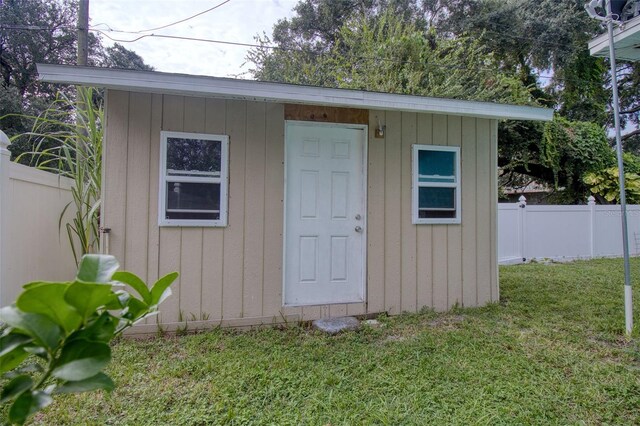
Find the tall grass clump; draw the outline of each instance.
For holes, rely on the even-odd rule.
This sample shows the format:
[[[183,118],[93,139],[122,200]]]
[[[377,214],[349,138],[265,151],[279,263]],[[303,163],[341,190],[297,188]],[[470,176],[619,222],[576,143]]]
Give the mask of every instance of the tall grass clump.
[[[65,227],[76,264],[83,255],[100,252],[99,229],[101,194],[103,127],[103,115],[102,99],[93,88],[78,87],[76,95],[77,99],[71,99],[66,93],[58,92],[54,101],[43,113],[36,117],[31,117],[34,121],[32,130],[14,138],[27,138],[31,151],[22,153],[15,161],[28,159],[28,164],[41,170],[52,172],[71,179],[73,200],[66,205],[59,216],[59,225],[60,231]],[[66,212],[70,209],[74,212],[72,218],[64,224]]]

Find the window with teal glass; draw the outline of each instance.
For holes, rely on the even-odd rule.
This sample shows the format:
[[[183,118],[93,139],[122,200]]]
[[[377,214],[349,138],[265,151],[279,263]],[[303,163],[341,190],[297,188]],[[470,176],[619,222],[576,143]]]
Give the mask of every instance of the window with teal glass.
[[[413,145],[413,223],[417,224],[460,223],[460,151],[459,147],[424,145]]]

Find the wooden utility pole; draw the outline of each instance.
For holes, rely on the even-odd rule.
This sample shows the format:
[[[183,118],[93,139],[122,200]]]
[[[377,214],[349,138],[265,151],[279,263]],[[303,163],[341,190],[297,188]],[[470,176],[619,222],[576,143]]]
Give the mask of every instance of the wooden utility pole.
[[[86,66],[88,61],[88,37],[89,15],[89,0],[79,0],[78,18],[77,25],[77,65],[82,66]]]

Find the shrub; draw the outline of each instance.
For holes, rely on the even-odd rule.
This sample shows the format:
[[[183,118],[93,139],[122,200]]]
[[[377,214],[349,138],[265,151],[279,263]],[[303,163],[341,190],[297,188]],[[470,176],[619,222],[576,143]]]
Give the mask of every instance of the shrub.
[[[10,404],[7,413],[9,423],[23,424],[29,416],[50,404],[54,394],[82,392],[100,389],[111,391],[115,384],[103,371],[111,359],[110,341],[132,325],[158,312],[158,307],[171,293],[170,286],[177,277],[177,271],[160,278],[150,289],[139,277],[129,272],[117,271],[120,265],[112,255],[84,255],[80,262],[77,275],[73,282],[33,282],[26,285],[14,304],[0,309],[0,320],[4,325],[0,335],[0,374],[4,373],[0,404]],[[136,292],[138,297],[125,289],[124,284],[128,285]]]

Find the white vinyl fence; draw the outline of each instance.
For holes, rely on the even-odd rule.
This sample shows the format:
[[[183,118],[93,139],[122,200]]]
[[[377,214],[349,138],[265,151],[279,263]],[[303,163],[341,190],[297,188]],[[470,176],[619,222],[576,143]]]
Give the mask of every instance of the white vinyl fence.
[[[621,210],[619,205],[596,205],[594,197],[589,197],[587,205],[527,205],[523,195],[518,203],[498,204],[498,252],[499,262],[503,264],[522,262],[535,259],[543,259],[564,260],[622,256]],[[629,243],[631,255],[638,255],[640,251],[640,205],[627,205]]]
[[[25,283],[37,280],[71,280],[75,274],[75,264],[65,230],[59,234],[59,218],[64,206],[72,200],[70,180],[26,166],[10,162],[9,141],[5,134],[0,131],[0,306],[5,306],[13,302]]]

